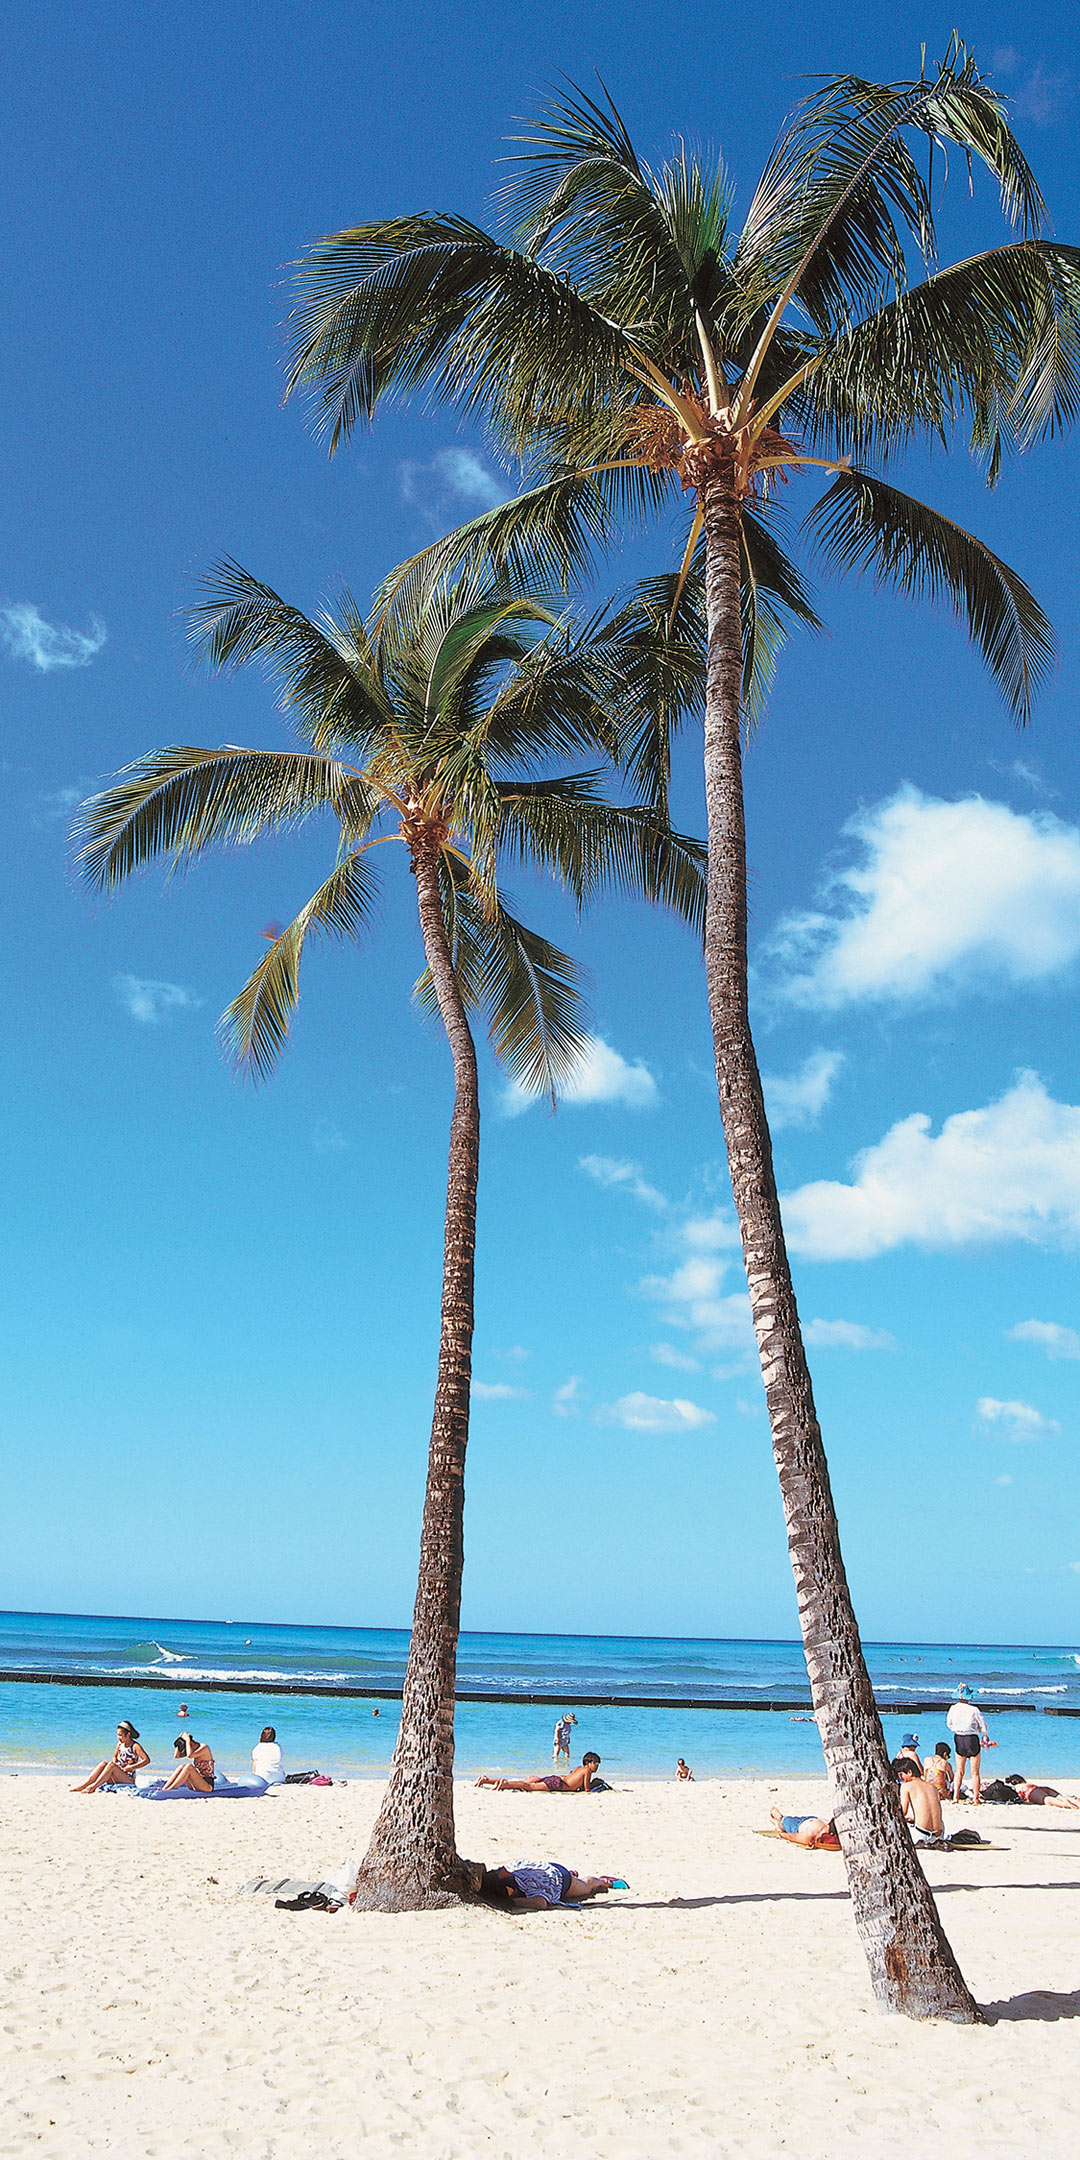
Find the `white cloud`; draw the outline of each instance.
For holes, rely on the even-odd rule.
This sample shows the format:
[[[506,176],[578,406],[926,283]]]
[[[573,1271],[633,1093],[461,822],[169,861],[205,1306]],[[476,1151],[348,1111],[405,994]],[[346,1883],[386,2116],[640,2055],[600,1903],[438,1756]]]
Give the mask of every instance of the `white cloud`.
[[[896,1338],[886,1330],[874,1330],[864,1325],[841,1319],[833,1321],[815,1318],[802,1328],[805,1344],[816,1347],[842,1347],[858,1351],[872,1349],[893,1349],[897,1347]]]
[[[119,974],[114,979],[114,988],[121,1003],[133,1018],[143,1024],[157,1024],[173,1010],[197,1008],[203,1002],[190,989],[166,981],[139,978],[131,974]]]
[[[1035,1074],[1025,1073],[996,1104],[951,1115],[934,1138],[929,1116],[918,1112],[894,1125],[882,1140],[856,1157],[854,1182],[819,1181],[802,1186],[782,1200],[783,1218],[791,1251],[811,1259],[866,1259],[910,1242],[933,1250],[1006,1239],[1073,1241],[1080,1232],[1080,1107],[1055,1102]]]
[[[663,1341],[650,1345],[650,1355],[655,1362],[670,1369],[689,1372],[701,1371],[700,1359],[680,1351],[674,1346]]]
[[[471,1393],[474,1398],[481,1401],[523,1400],[529,1398],[531,1391],[505,1382],[485,1383],[474,1379],[471,1384]]]
[[[107,634],[105,624],[95,616],[90,616],[90,633],[83,633],[63,624],[51,624],[44,618],[35,604],[30,602],[13,602],[0,607],[0,639],[14,659],[27,661],[41,672],[87,665],[103,647]]]
[[[580,1414],[580,1404],[586,1393],[583,1376],[575,1374],[555,1390],[550,1407],[553,1415],[562,1418],[574,1417]]]
[[[643,1204],[659,1212],[666,1211],[668,1204],[664,1195],[644,1179],[641,1168],[637,1163],[595,1155],[588,1155],[579,1159],[579,1167],[592,1179],[605,1187],[625,1190]]]
[[[729,1211],[719,1210],[709,1217],[690,1219],[682,1226],[681,1235],[684,1244],[693,1251],[714,1251],[740,1247],[741,1239],[738,1224],[733,1214]]]
[[[617,1424],[628,1430],[652,1432],[688,1432],[716,1423],[715,1414],[685,1399],[664,1400],[639,1392],[632,1392],[610,1405],[604,1405],[595,1412],[595,1422],[607,1424]]]
[[[620,1103],[636,1109],[653,1107],[659,1099],[655,1080],[643,1061],[628,1062],[601,1037],[590,1037],[584,1053],[571,1075],[557,1090],[559,1100],[570,1105],[602,1103]],[[513,1083],[504,1092],[501,1105],[505,1115],[517,1116],[540,1098]]]
[[[1005,1487],[1011,1486],[1014,1480],[1011,1474],[1004,1473],[995,1477],[993,1481],[996,1486]]]
[[[1032,1319],[1020,1323],[1006,1331],[1007,1338],[1023,1342],[1030,1342],[1045,1350],[1050,1360],[1080,1360],[1080,1335],[1073,1329],[1056,1323]]]
[[[85,790],[82,786],[70,785],[38,796],[31,822],[39,829],[47,824],[68,819],[85,794]]]
[[[316,1153],[330,1154],[348,1151],[349,1144],[341,1130],[329,1119],[323,1118],[318,1120],[312,1131],[311,1144]]]
[[[769,1124],[774,1129],[813,1124],[819,1118],[829,1099],[834,1078],[844,1061],[843,1054],[820,1049],[809,1055],[798,1071],[788,1076],[762,1076]]]
[[[782,921],[768,948],[786,971],[785,994],[799,1005],[834,1009],[859,999],[926,997],[994,974],[1014,983],[1036,983],[1064,969],[1080,955],[1080,832],[1047,812],[1017,813],[1006,805],[977,797],[946,803],[905,785],[896,795],[855,816],[844,829],[861,847],[861,859],[832,874],[826,888],[826,911],[790,915]]]
[[[1042,1415],[1037,1409],[1018,1400],[1004,1401],[989,1397],[979,1398],[976,1410],[980,1422],[985,1425],[1001,1426],[1003,1438],[1012,1441],[1024,1441],[1035,1440],[1047,1434],[1054,1435],[1060,1434],[1061,1428],[1057,1422]]]
[[[481,457],[465,446],[457,445],[440,449],[428,464],[406,461],[399,468],[401,491],[405,501],[437,522],[451,505],[465,505],[474,515],[493,508],[509,499],[506,481],[493,472]]]
[[[695,1255],[682,1261],[669,1276],[648,1276],[640,1286],[643,1294],[666,1307],[666,1316],[673,1325],[697,1331],[702,1348],[746,1351],[755,1349],[747,1292],[723,1292],[728,1262]]]
[[[1080,1561],[1076,1561],[1066,1564],[1071,1571],[1080,1574]]]
[[[491,1354],[501,1361],[513,1364],[520,1364],[529,1360],[532,1355],[531,1349],[517,1344],[501,1349],[495,1349]]]

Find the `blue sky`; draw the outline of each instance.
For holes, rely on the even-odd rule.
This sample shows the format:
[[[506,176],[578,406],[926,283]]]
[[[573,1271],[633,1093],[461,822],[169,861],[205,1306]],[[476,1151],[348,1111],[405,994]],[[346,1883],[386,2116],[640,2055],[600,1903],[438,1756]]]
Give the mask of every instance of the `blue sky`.
[[[187,5],[173,12],[58,3],[47,40],[25,21],[8,41],[13,199],[1,241],[9,305],[0,429],[13,509],[0,533],[0,708],[3,714],[6,1293],[1,1312],[7,1605],[397,1625],[409,1617],[435,1352],[449,1074],[445,1048],[409,1003],[420,951],[403,878],[368,949],[311,956],[293,1045],[268,1089],[238,1088],[217,1055],[213,1022],[258,958],[263,924],[290,916],[324,871],[327,836],[285,840],[92,904],[70,873],[66,834],[73,804],[131,756],[162,742],[287,741],[264,685],[195,674],[181,620],[203,569],[226,552],[305,607],[346,581],[362,597],[390,565],[506,487],[479,438],[439,411],[390,412],[331,464],[281,397],[286,266],[316,234],[365,217],[434,206],[485,218],[503,136],[560,69],[583,82],[600,68],[646,154],[663,156],[674,133],[724,149],[744,201],[803,74],[844,68],[888,78],[946,45],[954,10],[747,6],[739,16],[738,74],[720,18],[688,47],[685,11],[639,5]],[[1077,1638],[1080,1147],[1075,1010],[1080,931],[1076,498],[1080,452],[1074,440],[1037,448],[989,496],[963,457],[912,460],[907,482],[977,529],[1031,581],[1058,629],[1060,669],[1019,737],[951,617],[849,586],[824,590],[828,636],[791,645],[747,767],[756,1028],[775,1115],[778,1166],[855,1600],[867,1635],[1065,1641]],[[605,906],[580,925],[539,885],[528,907],[592,972],[597,1048],[575,1102],[521,1110],[486,1066],[475,1401],[467,1525],[466,1626],[737,1635],[795,1633],[794,1600],[731,1219],[698,959],[679,928],[638,908]],[[1051,4],[1021,36],[1014,9],[978,5],[959,26],[1008,90],[1060,237],[1080,233],[1073,15]],[[964,253],[997,234],[988,191],[953,175],[943,236]],[[599,589],[671,561],[670,533],[615,551]],[[676,789],[681,820],[701,828],[696,741],[686,739]]]

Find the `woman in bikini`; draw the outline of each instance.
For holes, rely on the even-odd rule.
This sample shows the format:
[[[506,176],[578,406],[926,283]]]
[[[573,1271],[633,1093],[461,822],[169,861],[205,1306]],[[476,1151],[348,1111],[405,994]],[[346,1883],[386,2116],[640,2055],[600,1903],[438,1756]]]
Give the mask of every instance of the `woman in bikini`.
[[[117,1744],[112,1756],[98,1765],[94,1772],[81,1784],[71,1789],[74,1793],[94,1791],[110,1786],[134,1786],[136,1770],[148,1765],[150,1758],[140,1743],[137,1729],[126,1720],[117,1726]]]
[[[193,1734],[187,1733],[177,1737],[174,1743],[175,1754],[182,1759],[166,1782],[162,1790],[171,1790],[183,1786],[190,1787],[193,1791],[207,1795],[213,1793],[215,1782],[215,1766],[211,1751],[205,1743],[198,1742]]]

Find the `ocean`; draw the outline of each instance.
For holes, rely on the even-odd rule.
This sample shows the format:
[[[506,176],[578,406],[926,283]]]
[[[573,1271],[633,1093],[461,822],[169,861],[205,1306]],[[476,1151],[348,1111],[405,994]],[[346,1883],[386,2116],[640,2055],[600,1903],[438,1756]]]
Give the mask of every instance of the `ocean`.
[[[170,1758],[180,1700],[190,1708],[189,1729],[208,1741],[226,1773],[245,1770],[263,1724],[274,1724],[290,1769],[316,1768],[343,1777],[384,1776],[397,1734],[398,1705],[387,1700],[267,1694],[273,1683],[380,1690],[400,1686],[408,1647],[407,1631],[274,1625],[248,1622],[0,1613],[0,1671],[29,1677],[0,1681],[0,1772],[71,1772],[109,1753],[119,1718],[134,1721],[157,1768]],[[680,1754],[699,1776],[818,1775],[823,1763],[798,1642],[469,1633],[460,1637],[458,1689],[507,1695],[508,1702],[459,1703],[456,1724],[458,1773],[503,1769],[515,1773],[549,1766],[555,1708],[514,1698],[550,1693],[579,1715],[573,1748],[595,1748],[611,1778],[670,1775]],[[1064,1646],[868,1643],[864,1646],[890,1746],[913,1723],[925,1752],[946,1733],[943,1715],[960,1679],[970,1683],[996,1740],[993,1770],[1080,1777],[1080,1718],[1045,1715],[1050,1710],[1080,1710],[1080,1649]],[[683,1702],[780,1700],[805,1705],[803,1712],[669,1706],[670,1696]],[[914,1719],[887,1706],[916,1700],[925,1706]],[[243,1693],[217,1693],[206,1682],[243,1682]],[[615,1697],[614,1703],[587,1707],[579,1699],[592,1694]],[[62,1676],[53,1684],[28,1684],[33,1673]],[[167,1683],[159,1689],[128,1684],[146,1678]],[[72,1685],[84,1677],[106,1685]]]

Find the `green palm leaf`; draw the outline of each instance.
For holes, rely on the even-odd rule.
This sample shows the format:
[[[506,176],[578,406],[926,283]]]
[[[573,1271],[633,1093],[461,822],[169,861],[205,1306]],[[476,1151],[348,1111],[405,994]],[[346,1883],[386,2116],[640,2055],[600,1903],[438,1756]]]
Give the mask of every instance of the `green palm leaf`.
[[[327,613],[319,624],[282,600],[273,589],[255,579],[233,560],[225,557],[205,578],[209,599],[191,612],[191,636],[205,659],[218,670],[255,662],[281,686],[281,708],[293,714],[320,749],[336,742],[362,749],[392,712],[379,677],[377,663],[363,620],[347,593],[340,598],[337,618]]]
[[[375,874],[369,857],[360,849],[344,859],[287,928],[275,937],[262,961],[220,1019],[219,1030],[236,1063],[258,1080],[268,1078],[285,1044],[299,996],[299,969],[305,941],[313,932],[356,939],[370,926],[377,894]]]
[[[493,1050],[500,1063],[527,1093],[547,1093],[553,1101],[587,1050],[590,1039],[586,1012],[581,999],[579,972],[572,960],[547,940],[526,928],[501,903],[487,915],[474,894],[457,884],[462,874],[458,869],[453,878],[443,874],[442,883],[456,973],[467,1003],[486,1012]],[[429,971],[425,970],[414,991],[420,1008],[434,1017],[439,1009]],[[446,889],[454,886],[452,902]]]
[[[371,805],[361,784],[343,766],[327,757],[304,753],[251,750],[229,745],[212,750],[173,745],[151,753],[125,768],[117,785],[84,803],[75,823],[74,836],[84,842],[78,857],[88,881],[99,889],[114,890],[127,876],[165,853],[176,862],[213,844],[246,844],[263,832],[291,827],[318,809],[346,819],[353,831],[370,822]]]
[[[873,568],[882,581],[895,584],[904,592],[948,597],[967,621],[968,629],[1019,721],[1027,721],[1033,690],[1051,668],[1054,654],[1052,627],[1022,579],[976,538],[924,504],[862,471],[839,474],[807,521],[827,561],[842,572]]]

